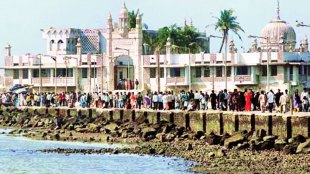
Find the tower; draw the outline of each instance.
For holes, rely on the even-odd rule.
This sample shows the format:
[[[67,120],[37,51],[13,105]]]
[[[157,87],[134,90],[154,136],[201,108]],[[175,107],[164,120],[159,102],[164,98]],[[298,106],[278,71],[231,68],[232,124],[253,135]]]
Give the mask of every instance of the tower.
[[[8,43],[5,47],[5,56],[11,56],[11,45]]]
[[[128,27],[129,18],[128,15],[128,11],[124,2],[123,8],[121,10],[119,18],[119,29],[120,33],[123,37],[127,36],[129,28],[128,30]]]

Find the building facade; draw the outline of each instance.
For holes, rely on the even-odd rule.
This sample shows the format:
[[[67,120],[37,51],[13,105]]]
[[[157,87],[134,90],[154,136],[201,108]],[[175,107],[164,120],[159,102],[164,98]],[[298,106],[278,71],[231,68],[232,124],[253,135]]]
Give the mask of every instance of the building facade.
[[[226,82],[228,90],[249,88],[257,90],[266,90],[268,85],[272,89],[310,88],[310,59],[308,49],[308,40],[306,39],[300,43],[300,47],[296,48],[296,34],[293,28],[280,18],[279,12],[276,19],[267,24],[262,30],[260,37],[260,45],[255,38],[250,50],[245,53],[238,53],[233,40],[229,44],[229,54],[218,53],[180,54],[173,54],[169,38],[166,45],[166,54],[160,55],[143,55],[143,48],[142,19],[140,14],[137,15],[135,28],[129,28],[128,8],[124,5],[115,24],[110,14],[107,20],[107,27],[103,29],[82,29],[68,28],[62,29],[50,28],[42,30],[42,36],[46,41],[46,55],[32,55],[12,56],[10,44],[5,47],[5,76],[4,83],[7,88],[11,87],[15,84],[33,85],[33,92],[49,91],[53,92],[72,91],[82,91],[86,92],[134,89],[134,80],[140,83],[135,89],[142,90],[189,90],[209,91],[213,89],[217,91],[225,88]]]

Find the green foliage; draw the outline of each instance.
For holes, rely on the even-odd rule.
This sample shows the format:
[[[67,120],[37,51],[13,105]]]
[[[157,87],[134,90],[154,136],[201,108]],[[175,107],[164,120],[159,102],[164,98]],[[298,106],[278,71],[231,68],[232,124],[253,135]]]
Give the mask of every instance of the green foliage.
[[[195,27],[191,26],[180,27],[175,24],[169,27],[165,26],[166,27],[161,28],[157,31],[157,35],[154,37],[150,36],[147,32],[144,32],[144,43],[146,43],[150,46],[150,50],[153,52],[158,45],[161,49],[161,53],[165,53],[164,49],[168,39],[169,38],[172,45],[172,51],[175,53],[187,53],[191,52],[192,53],[196,53],[200,51],[199,40],[199,36],[201,35]]]
[[[220,52],[221,52],[225,41],[227,41],[229,31],[231,31],[236,34],[239,38],[241,40],[242,40],[241,37],[238,32],[240,31],[244,32],[239,23],[238,21],[237,23],[237,17],[232,15],[234,11],[231,9],[229,10],[222,10],[219,18],[217,18],[217,21],[215,25],[215,29],[218,30],[223,33],[223,38],[219,53]]]
[[[128,23],[129,26],[128,26],[131,30],[131,28],[135,28],[136,26],[136,18],[139,11],[138,9],[136,12],[134,10],[130,11],[132,12],[128,11],[129,22]]]

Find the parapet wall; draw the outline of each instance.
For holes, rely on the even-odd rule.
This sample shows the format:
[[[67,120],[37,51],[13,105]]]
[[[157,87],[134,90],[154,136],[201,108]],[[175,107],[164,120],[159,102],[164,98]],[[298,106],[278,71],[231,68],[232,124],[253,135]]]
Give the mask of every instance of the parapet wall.
[[[61,117],[82,115],[90,117],[103,117],[107,120],[127,120],[134,121],[140,117],[146,117],[152,125],[164,120],[168,122],[173,123],[179,127],[184,126],[187,130],[198,131],[203,131],[208,134],[212,132],[218,134],[222,134],[226,132],[230,134],[234,132],[242,130],[253,131],[260,129],[266,130],[268,135],[276,135],[280,137],[285,137],[290,138],[299,134],[310,138],[310,115],[298,115],[289,116],[280,114],[258,113],[250,113],[240,112],[236,113],[232,112],[208,111],[205,112],[199,111],[188,112],[184,111],[164,111],[142,110],[105,109],[84,109],[52,108],[22,108],[24,109],[28,109],[28,112],[38,112],[42,114],[48,114]]]

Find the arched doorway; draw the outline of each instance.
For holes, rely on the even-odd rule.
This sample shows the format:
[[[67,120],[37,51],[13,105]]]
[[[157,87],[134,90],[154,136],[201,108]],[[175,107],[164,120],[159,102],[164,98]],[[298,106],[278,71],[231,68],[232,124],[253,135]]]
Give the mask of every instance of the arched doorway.
[[[134,72],[134,68],[133,61],[131,57],[127,55],[121,55],[117,57],[116,58],[114,62],[114,75],[115,85],[115,89],[120,90],[130,90],[134,89],[134,81],[135,77]]]

